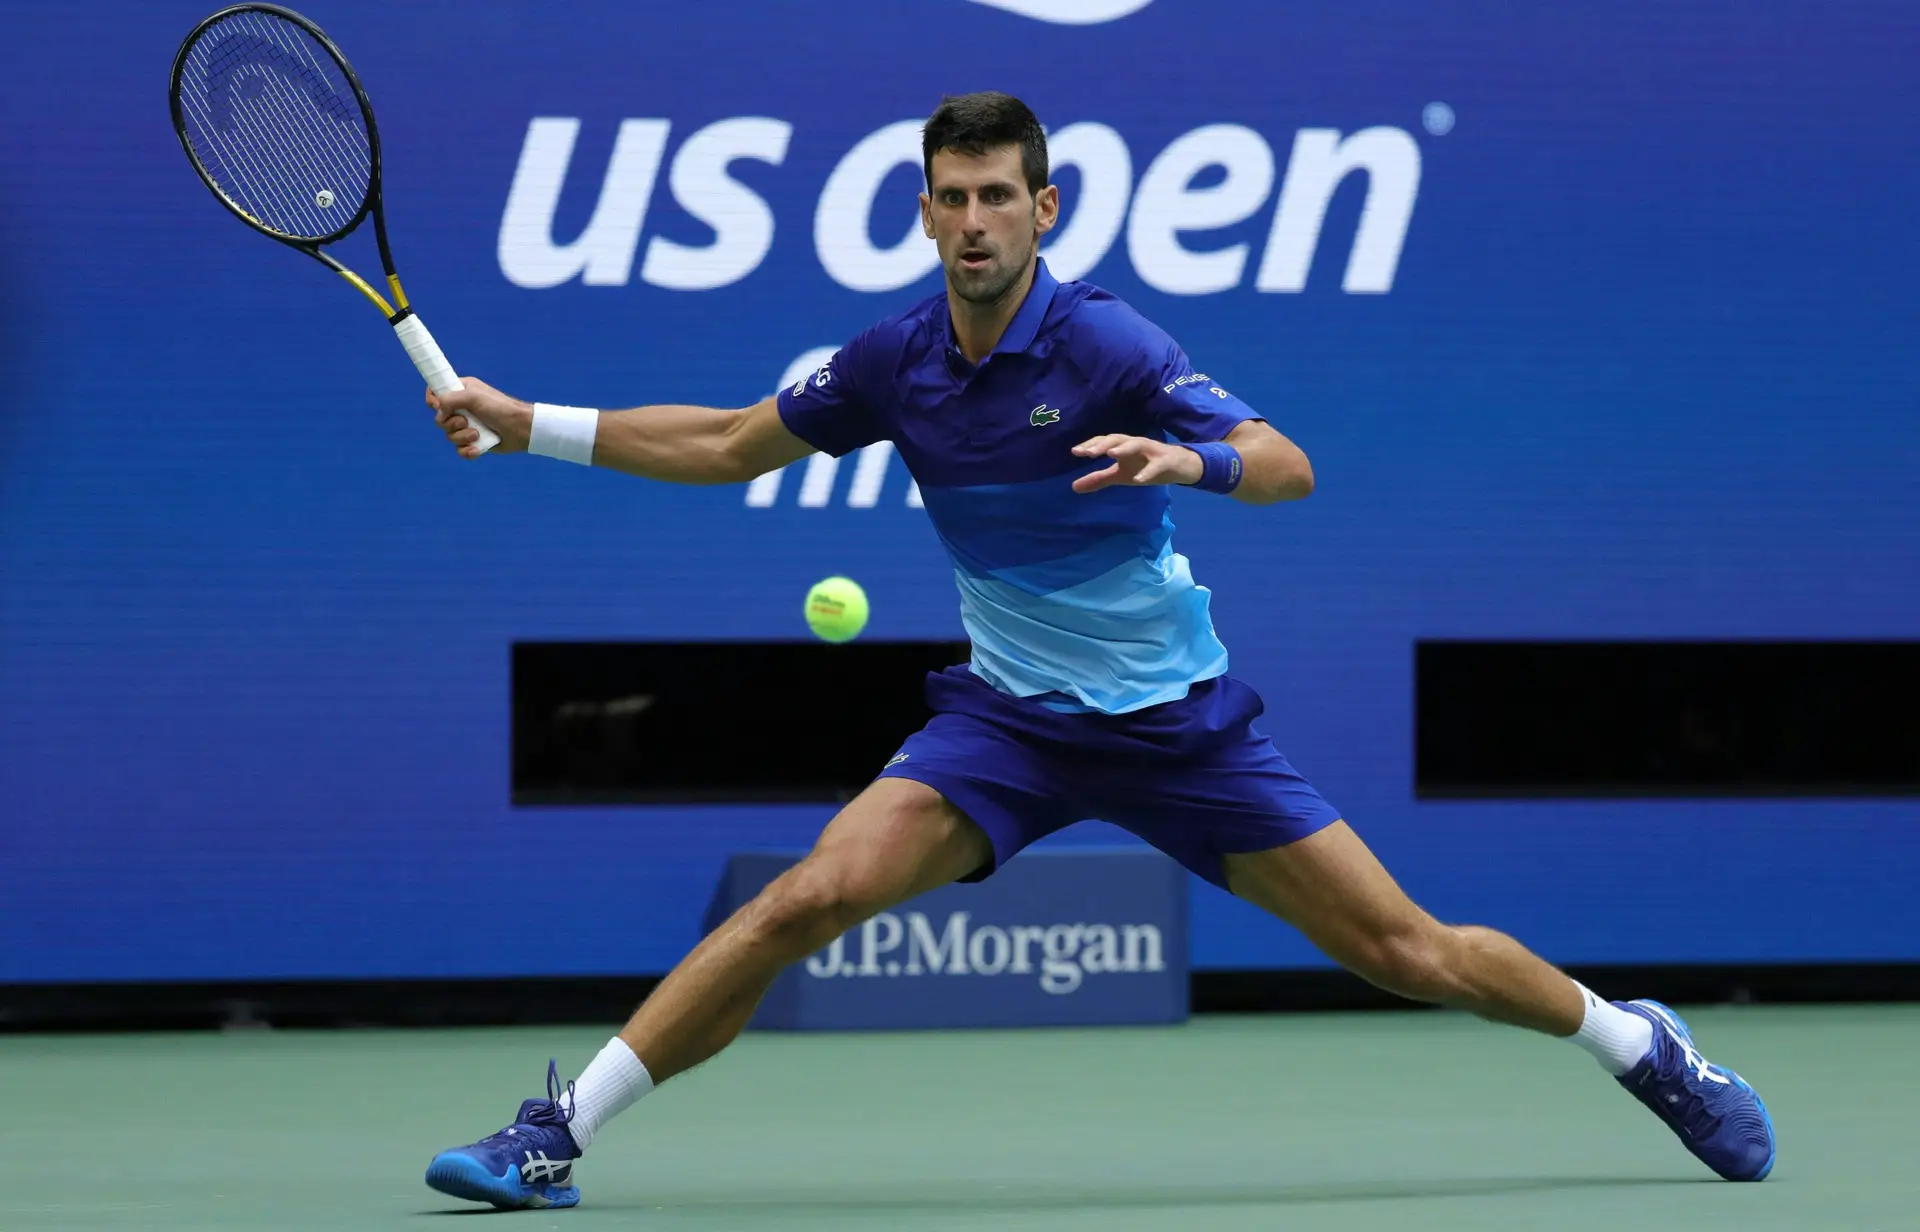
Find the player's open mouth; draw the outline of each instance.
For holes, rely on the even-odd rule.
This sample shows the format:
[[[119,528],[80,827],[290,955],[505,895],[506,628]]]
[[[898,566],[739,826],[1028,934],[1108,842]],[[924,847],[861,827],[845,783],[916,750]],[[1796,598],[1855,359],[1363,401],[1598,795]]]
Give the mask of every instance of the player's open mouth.
[[[979,250],[967,250],[960,255],[960,264],[964,267],[970,269],[978,269],[983,268],[992,261],[991,255]]]

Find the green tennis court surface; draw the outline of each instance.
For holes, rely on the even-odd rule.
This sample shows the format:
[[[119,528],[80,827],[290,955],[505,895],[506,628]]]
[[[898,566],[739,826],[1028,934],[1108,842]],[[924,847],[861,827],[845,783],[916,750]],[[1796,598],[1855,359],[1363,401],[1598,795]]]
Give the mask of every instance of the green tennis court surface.
[[[1212,1018],[1171,1029],[748,1038],[717,1062],[664,1088],[607,1129],[581,1170],[582,1208],[496,1216],[509,1228],[778,1229],[1289,1229],[1737,1229],[1741,1231],[1920,1228],[1920,1171],[1911,1160],[1920,1124],[1920,1007],[1700,1009],[1689,1016],[1706,1051],[1753,1078],[1774,1113],[1782,1146],[1774,1178],[1759,1186],[1718,1183],[1580,1052],[1558,1043],[1442,1014]],[[584,1064],[609,1032],[574,1028],[0,1038],[0,1136],[10,1181],[0,1202],[0,1228],[362,1229],[443,1227],[464,1206],[426,1190],[419,1179],[433,1151],[493,1132],[539,1084],[550,1053],[568,1070]]]

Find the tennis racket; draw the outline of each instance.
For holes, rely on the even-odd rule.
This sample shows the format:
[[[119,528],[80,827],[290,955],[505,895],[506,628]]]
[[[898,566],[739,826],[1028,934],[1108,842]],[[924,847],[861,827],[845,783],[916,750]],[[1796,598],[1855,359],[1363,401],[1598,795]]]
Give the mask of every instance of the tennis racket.
[[[380,142],[371,105],[359,80],[336,45],[312,22],[284,6],[247,2],[221,10],[195,26],[176,54],[170,79],[170,110],[176,133],[195,171],[224,205],[252,228],[317,260],[342,277],[380,309],[428,386],[439,394],[462,390],[461,382],[405,295],[392,257],[382,203]],[[391,302],[363,278],[322,249],[353,232],[370,214]],[[470,417],[483,454],[500,438]]]

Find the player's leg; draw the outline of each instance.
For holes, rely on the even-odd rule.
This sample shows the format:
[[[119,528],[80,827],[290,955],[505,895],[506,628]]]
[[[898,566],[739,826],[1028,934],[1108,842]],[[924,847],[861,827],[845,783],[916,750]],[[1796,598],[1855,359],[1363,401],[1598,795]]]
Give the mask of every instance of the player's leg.
[[[1485,927],[1442,924],[1412,902],[1348,825],[1338,821],[1281,846],[1221,856],[1222,880],[1231,891],[1291,923],[1329,956],[1376,985],[1414,999],[1462,1008],[1486,1018],[1572,1039],[1597,1059],[1631,1093],[1664,1121],[1695,1156],[1727,1180],[1762,1180],[1772,1169],[1776,1149],[1771,1121],[1757,1093],[1733,1071],[1707,1063],[1678,1014],[1655,1002],[1607,1003],[1502,933]]]
[[[736,1038],[779,971],[875,913],[993,863],[994,845],[985,832],[931,786],[902,778],[883,778],[871,785],[828,824],[812,852],[709,935],[668,975],[565,1093],[550,1062],[547,1100],[527,1099],[512,1124],[485,1140],[437,1154],[427,1169],[427,1184],[442,1192],[504,1208],[574,1205],[573,1165],[602,1125],[666,1079],[711,1057]]]
[[[1759,1179],[1767,1174],[1773,1159],[1773,1132],[1757,1095],[1735,1073],[1706,1063],[1677,1014],[1652,1002],[1610,1003],[1595,996],[1511,938],[1490,928],[1443,924],[1414,903],[1334,809],[1251,724],[1262,710],[1257,694],[1229,677],[1195,687],[1191,741],[1181,746],[1168,738],[1169,722],[1147,723],[1137,758],[1116,759],[1099,784],[1104,817],[1138,833],[1198,874],[1294,925],[1331,957],[1374,983],[1415,999],[1444,1004],[1575,1041],[1670,1126],[1695,1155],[1729,1179]]]
[[[1560,1036],[1575,1036],[1586,1015],[1587,997],[1576,983],[1510,937],[1486,927],[1443,925],[1413,902],[1345,821],[1338,821],[1296,841],[1261,851],[1222,856],[1227,889],[1292,924],[1328,956],[1375,985],[1409,998],[1466,1010],[1485,1018]],[[1634,1018],[1628,1030],[1643,1041],[1649,1036],[1644,1021]],[[1644,1045],[1615,1072],[1622,1072],[1646,1050]]]
[[[526,1100],[514,1125],[478,1143],[436,1155],[427,1182],[440,1191],[504,1206],[572,1205],[578,1201],[571,1167],[602,1125],[665,1079],[711,1057],[737,1036],[779,971],[879,911],[955,879],[979,879],[1034,840],[1085,815],[1061,797],[1061,777],[1041,741],[977,715],[947,709],[930,688],[937,713],[927,727],[910,737],[874,783],[828,825],[812,853],[729,919],[682,961],[564,1093],[550,1064],[548,1100]]]
[[[972,715],[943,712],[907,741],[873,784],[829,824],[811,853],[700,943],[639,1008],[617,1038],[651,1076],[648,1087],[709,1058],[737,1036],[778,972],[889,906],[957,880],[982,877],[1030,842],[1077,819],[1057,796],[1057,775],[1034,743]],[[577,1085],[586,1145],[597,1125],[592,1065]],[[611,1044],[602,1055],[625,1066],[622,1051]]]
[[[784,969],[885,908],[960,878],[991,862],[993,853],[987,835],[954,805],[925,783],[891,777],[877,780],[830,822],[807,857],[778,878],[694,948],[642,1004],[619,1035],[658,1083],[711,1057],[739,1034],[776,976]]]

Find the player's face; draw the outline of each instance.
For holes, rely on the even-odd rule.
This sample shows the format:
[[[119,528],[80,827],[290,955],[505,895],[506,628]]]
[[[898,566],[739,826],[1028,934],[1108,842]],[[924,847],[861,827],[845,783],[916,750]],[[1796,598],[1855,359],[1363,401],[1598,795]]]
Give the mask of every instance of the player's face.
[[[1050,184],[1036,196],[1027,189],[1018,145],[1006,145],[975,156],[944,149],[933,156],[931,191],[920,195],[925,233],[935,240],[948,283],[961,298],[974,303],[993,303],[1019,281],[1031,262],[1040,235],[1051,229],[1057,218],[1058,190]]]

